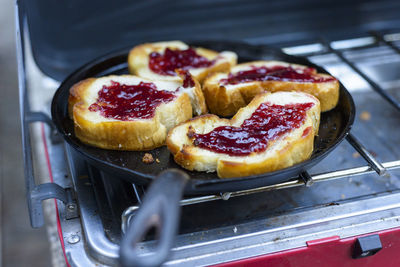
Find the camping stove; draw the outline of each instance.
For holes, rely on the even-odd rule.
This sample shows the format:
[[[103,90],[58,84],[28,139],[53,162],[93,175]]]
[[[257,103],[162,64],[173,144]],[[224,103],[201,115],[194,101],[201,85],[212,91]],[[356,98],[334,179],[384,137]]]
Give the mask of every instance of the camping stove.
[[[369,35],[346,40],[326,41],[320,40],[310,43],[283,48],[285,53],[308,57],[311,61],[324,67],[340,80],[351,93],[355,101],[357,113],[355,122],[350,134],[329,156],[308,171],[308,175],[294,178],[288,182],[255,189],[186,198],[181,201],[182,211],[179,233],[166,265],[177,266],[210,265],[231,266],[245,264],[252,266],[270,263],[280,264],[284,266],[313,266],[321,262],[331,266],[348,264],[352,266],[370,264],[400,265],[400,258],[395,256],[400,247],[400,144],[400,72],[400,33],[373,32]],[[56,134],[49,115],[51,99],[59,83],[42,73],[38,68],[31,53],[27,30],[20,32],[18,43],[20,97],[28,199],[32,226],[41,227],[44,216],[54,248],[53,259],[63,255],[68,266],[95,266],[118,265],[119,243],[125,230],[135,215],[147,188],[113,178],[111,173],[104,173],[86,162]],[[150,236],[139,245],[144,253],[150,253],[157,242]],[[247,38],[246,42],[263,44],[263,38]],[[46,202],[42,213],[42,199],[57,198],[54,202]]]

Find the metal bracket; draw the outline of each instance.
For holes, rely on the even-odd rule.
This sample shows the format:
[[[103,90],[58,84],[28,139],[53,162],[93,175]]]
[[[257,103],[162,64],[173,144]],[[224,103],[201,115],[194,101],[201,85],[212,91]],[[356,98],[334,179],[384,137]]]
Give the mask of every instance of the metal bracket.
[[[62,139],[57,130],[50,116],[43,112],[37,112],[29,111],[31,112],[26,112],[25,119],[26,123],[39,122],[43,122],[47,124],[50,128],[51,129],[50,136],[50,141],[54,144],[61,143]]]
[[[309,187],[314,184],[314,180],[313,179],[307,171],[301,172],[299,176],[301,180],[303,180],[304,183],[306,187]]]
[[[41,227],[44,223],[43,213],[42,206],[42,201],[47,199],[54,198],[58,199],[66,203],[67,201],[67,194],[64,188],[54,183],[46,183],[35,186],[30,192],[28,202],[31,216],[30,218],[32,227],[37,228]]]
[[[33,122],[38,122],[40,121],[46,123],[50,128],[54,129],[55,127],[51,119],[48,115],[43,112],[27,112],[26,117],[25,115],[25,120],[30,123]]]
[[[25,111],[23,123],[23,134],[24,152],[25,174],[27,189],[28,206],[30,214],[30,220],[32,228],[40,228],[44,223],[42,201],[48,199],[53,198],[58,199],[66,203],[68,202],[68,197],[65,189],[57,184],[53,183],[47,183],[36,185],[34,179],[33,172],[32,153],[32,149],[30,141],[30,136],[28,124],[34,122],[45,122],[50,128],[52,133],[56,132],[54,125],[48,115],[42,112],[31,112]],[[54,144],[55,143],[60,142],[60,136],[51,133],[50,138]]]
[[[220,195],[222,200],[229,200],[232,194],[232,192],[224,192],[222,193],[221,191]]]
[[[66,205],[66,218],[67,220],[77,218],[79,217],[78,208],[76,200],[74,196],[73,195],[73,190],[70,188],[66,188],[65,191],[66,191],[67,201],[65,207]]]

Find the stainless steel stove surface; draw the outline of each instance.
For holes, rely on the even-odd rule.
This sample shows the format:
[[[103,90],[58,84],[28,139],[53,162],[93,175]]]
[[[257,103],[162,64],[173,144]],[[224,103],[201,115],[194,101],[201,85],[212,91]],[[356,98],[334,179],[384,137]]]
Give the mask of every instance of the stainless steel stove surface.
[[[356,105],[356,119],[350,135],[325,159],[308,171],[309,176],[294,179],[285,183],[249,190],[186,198],[181,201],[182,209],[179,232],[170,256],[165,265],[179,266],[212,265],[309,246],[309,241],[335,236],[342,239],[400,227],[400,130],[400,32],[391,30],[385,33],[374,33],[357,38],[327,42],[314,42],[284,48],[283,51],[289,54],[305,56],[315,63],[323,66],[341,81],[351,93]],[[49,224],[55,227],[59,219],[59,234],[68,264],[74,266],[91,266],[118,265],[119,244],[124,231],[134,217],[147,188],[128,183],[92,167],[75,151],[55,135],[48,117],[52,96],[60,83],[41,73],[35,62],[31,49],[28,31],[24,30],[18,43],[19,60],[20,96],[28,196],[33,226],[38,227],[42,222],[41,200],[52,197],[58,197],[55,215],[54,210],[44,209]],[[143,254],[151,253],[156,244],[151,235],[139,245]],[[246,42],[261,44],[271,43],[271,37],[244,38]],[[62,69],[71,67],[61,66],[53,72],[56,77],[61,77]],[[28,125],[37,120],[45,123]],[[54,184],[47,184],[49,175]]]
[[[306,246],[307,241],[333,236],[344,238],[400,226],[400,171],[396,170],[400,165],[400,133],[397,128],[400,123],[400,112],[379,95],[336,54],[320,44],[284,48],[286,53],[309,55],[309,59],[324,66],[341,80],[351,92],[357,107],[356,120],[350,136],[325,159],[309,171],[310,176],[307,180],[298,179],[278,185],[238,192],[223,192],[219,195],[212,195],[184,199],[179,233],[167,265],[211,265]],[[117,179],[90,166],[73,150],[66,143],[52,141],[48,137],[37,141],[37,157],[43,157],[42,141],[46,141],[54,181],[63,187],[71,187],[71,177],[80,213],[73,215],[77,208],[71,198],[66,207],[60,203],[58,207],[67,258],[71,265],[83,266],[113,265],[118,263],[120,237],[138,208],[145,189]],[[385,44],[377,44],[373,37],[335,42],[330,44],[358,67],[388,93],[396,99],[400,99],[399,91],[400,73],[400,53]],[[49,103],[51,96],[40,97],[37,86],[31,86],[28,93],[37,97],[30,102],[36,107]],[[156,243],[150,239],[141,243],[142,253],[150,253]],[[58,85],[47,78],[40,81],[41,87],[45,81],[49,91],[54,91]],[[397,46],[400,35],[393,34],[383,36]],[[27,66],[34,72],[33,60],[27,55]],[[50,136],[52,132],[47,129],[45,135]]]

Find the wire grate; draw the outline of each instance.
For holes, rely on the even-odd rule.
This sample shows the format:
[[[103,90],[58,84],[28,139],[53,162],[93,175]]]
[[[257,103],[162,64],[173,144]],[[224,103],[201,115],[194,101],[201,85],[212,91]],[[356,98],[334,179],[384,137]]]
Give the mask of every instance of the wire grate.
[[[186,198],[180,201],[182,206],[192,205],[217,200],[227,200],[234,197],[258,193],[266,191],[284,189],[303,185],[310,186],[316,182],[320,182],[372,173],[375,172],[379,175],[389,177],[388,170],[400,169],[400,160],[391,161],[380,163],[358,139],[355,135],[348,134],[346,140],[363,158],[366,161],[367,165],[360,167],[337,170],[332,172],[320,173],[311,175],[307,172],[301,173],[298,178],[291,181],[268,186],[234,192],[222,192],[219,194],[196,197]],[[344,56],[341,50],[348,49],[358,49],[363,46],[358,43],[353,47],[347,47],[343,46],[339,49],[332,48],[332,43],[324,42],[317,45],[318,51],[314,51],[309,48],[306,53],[300,53],[306,57],[325,54],[328,52],[336,54],[339,58],[358,74],[384,99],[390,104],[400,111],[400,102],[383,90],[380,86],[364,73],[353,63]],[[375,41],[374,45],[382,44],[391,48],[399,54],[400,49],[393,44],[396,38],[388,38],[394,36],[393,34],[385,35],[375,32],[370,32]],[[138,209],[140,205],[127,207],[122,216],[122,229],[124,230],[132,217]],[[146,192],[143,188],[133,185],[135,192]],[[138,198],[138,203],[141,203],[141,198],[144,194],[136,194]],[[364,47],[371,46],[371,42],[369,41],[364,44]],[[284,49],[284,51],[295,51],[288,49]]]

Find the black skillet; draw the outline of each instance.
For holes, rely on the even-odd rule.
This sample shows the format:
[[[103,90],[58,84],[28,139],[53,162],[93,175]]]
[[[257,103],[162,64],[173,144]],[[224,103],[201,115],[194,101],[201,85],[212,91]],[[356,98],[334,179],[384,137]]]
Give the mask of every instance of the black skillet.
[[[75,149],[82,154],[89,163],[106,172],[112,173],[115,177],[127,180],[134,183],[146,185],[156,180],[148,191],[139,211],[121,243],[121,260],[124,265],[158,265],[165,261],[169,253],[178,226],[180,210],[179,202],[183,192],[187,195],[204,194],[236,191],[275,184],[291,180],[320,161],[341,142],[348,133],[354,120],[355,112],[354,102],[348,91],[340,83],[340,94],[339,103],[336,108],[328,112],[322,113],[319,134],[315,139],[313,153],[310,159],[285,169],[259,175],[238,178],[224,179],[219,179],[215,173],[193,172],[184,170],[177,165],[165,146],[149,151],[161,162],[148,165],[142,162],[144,152],[120,151],[106,150],[89,146],[82,143],[74,136],[73,123],[68,116],[68,96],[70,87],[77,82],[86,78],[115,74],[127,74],[127,55],[129,50],[125,49],[99,58],[85,65],[69,76],[60,86],[54,96],[52,104],[52,118],[59,131],[67,142]],[[239,62],[243,62],[263,59],[276,60],[305,65],[316,68],[318,72],[327,73],[324,69],[311,63],[307,59],[284,54],[280,50],[234,42],[195,42],[191,45],[206,47],[219,51],[228,50],[236,52],[239,57]],[[136,246],[148,229],[155,226],[159,234],[160,238],[154,253],[144,255]]]

